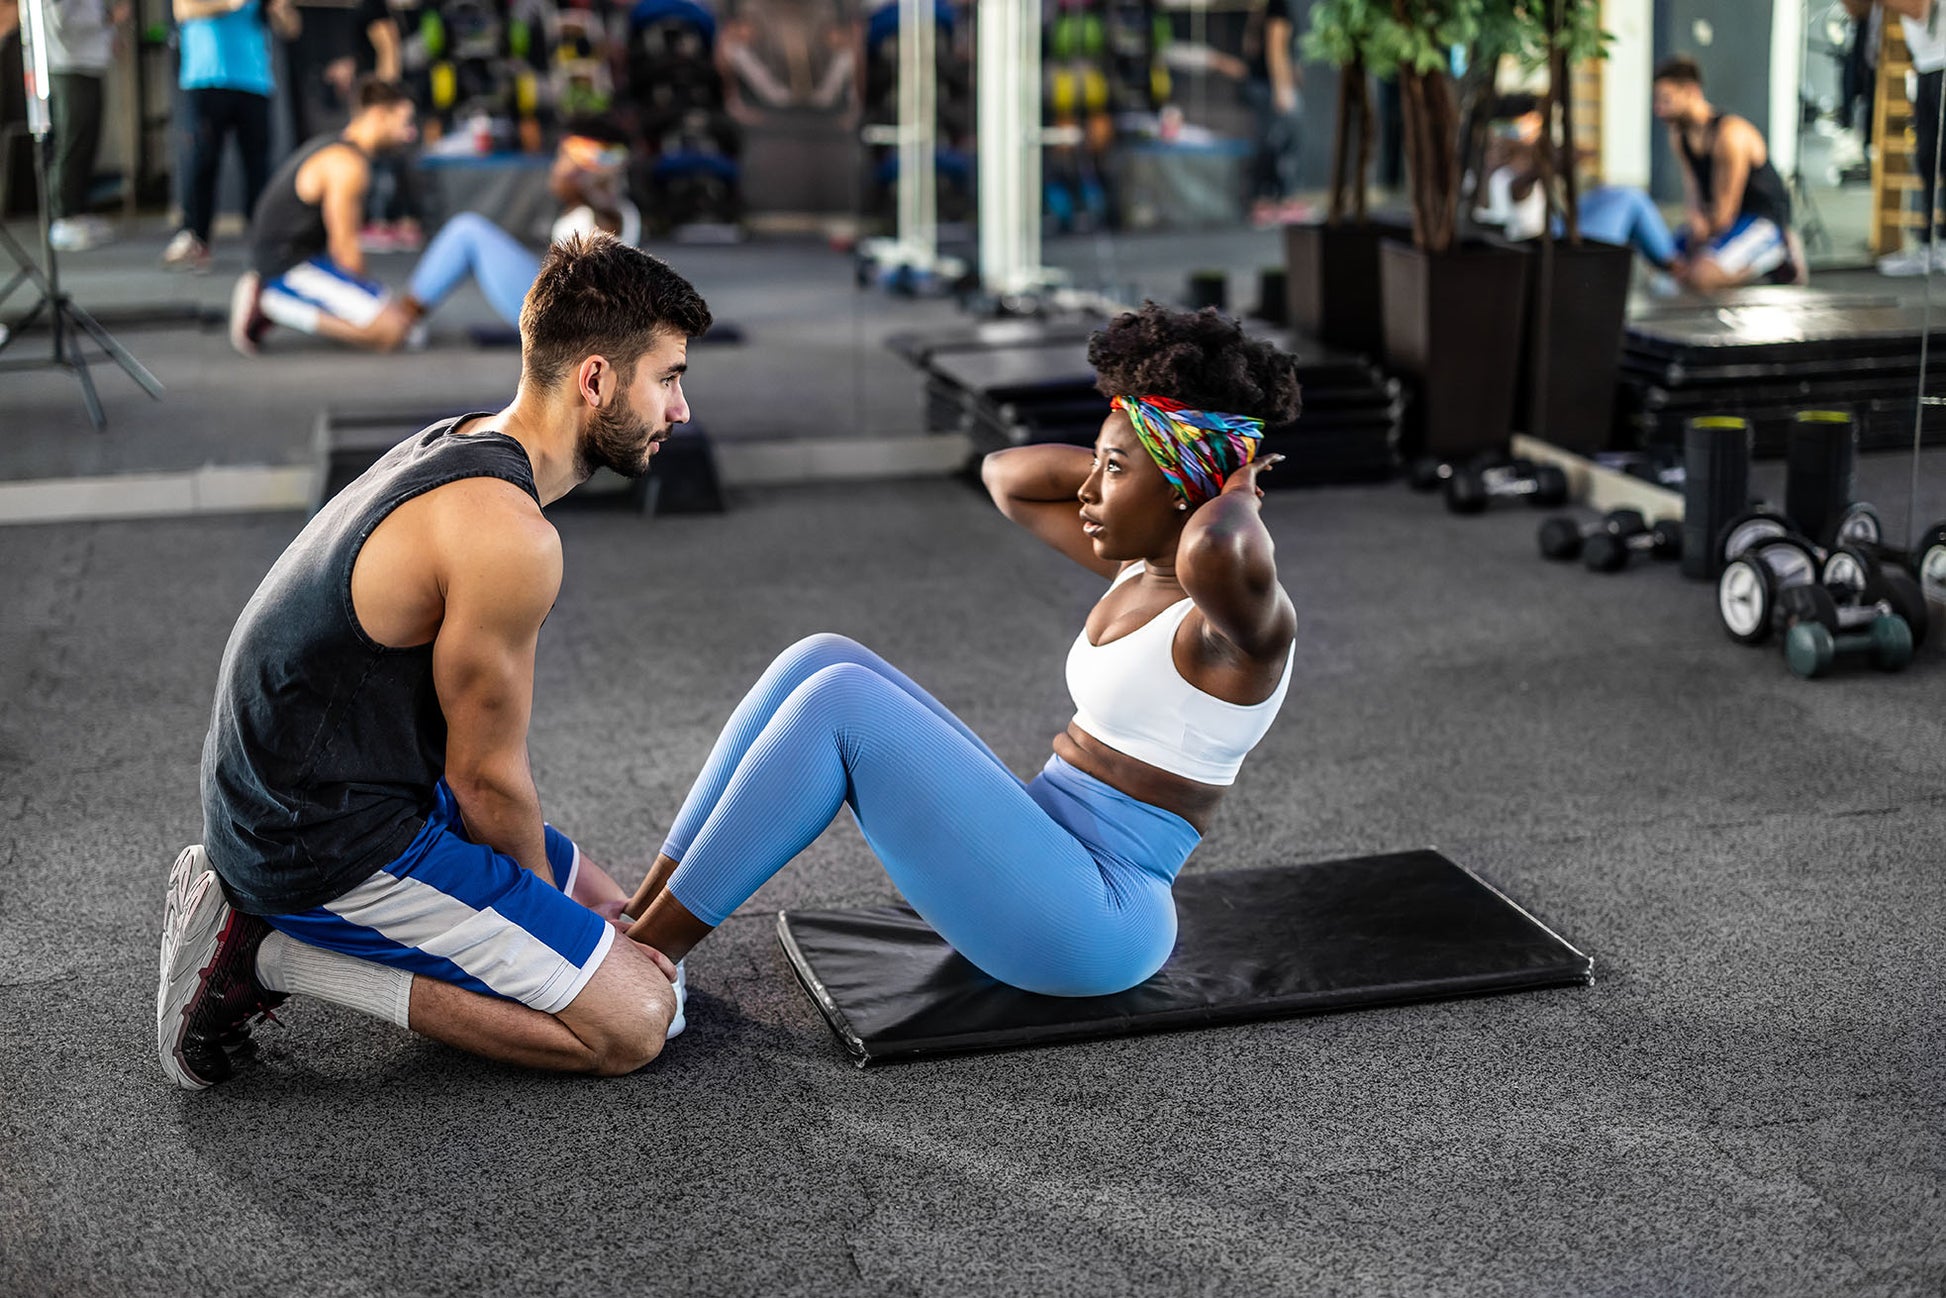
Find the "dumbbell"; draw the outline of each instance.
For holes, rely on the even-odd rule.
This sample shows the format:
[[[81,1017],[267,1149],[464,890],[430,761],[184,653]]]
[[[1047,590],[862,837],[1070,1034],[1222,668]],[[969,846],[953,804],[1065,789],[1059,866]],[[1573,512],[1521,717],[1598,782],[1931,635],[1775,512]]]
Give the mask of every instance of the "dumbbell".
[[[1727,561],[1718,580],[1718,604],[1720,617],[1727,633],[1741,644],[1756,645],[1768,639],[1776,628],[1780,597],[1785,591],[1817,584],[1820,567],[1817,554],[1804,539],[1789,535],[1760,537]]]
[[[1826,673],[1839,657],[1866,657],[1879,671],[1899,671],[1911,662],[1914,651],[1913,635],[1907,621],[1878,603],[1838,608],[1836,632],[1823,621],[1811,620],[1797,621],[1787,632],[1784,645],[1785,657],[1792,672],[1803,679],[1814,679]]]
[[[1946,605],[1946,519],[1932,525],[1922,536],[1912,551],[1911,564],[1912,573],[1920,584],[1924,598],[1932,604]]]
[[[1550,560],[1569,561],[1582,557],[1586,545],[1595,538],[1609,535],[1630,536],[1647,531],[1647,520],[1638,510],[1618,508],[1591,526],[1584,526],[1572,517],[1564,515],[1552,516],[1542,521],[1537,533],[1539,546],[1543,557]]]
[[[1824,556],[1820,577],[1821,584],[1835,592],[1844,592],[1856,603],[1880,603],[1907,623],[1914,648],[1923,647],[1930,627],[1930,614],[1922,585],[1900,567],[1892,553],[1862,544],[1844,544]]]
[[[1455,513],[1468,514],[1483,512],[1492,501],[1503,499],[1524,499],[1534,507],[1551,507],[1563,504],[1568,500],[1569,486],[1565,472],[1557,466],[1518,460],[1501,467],[1455,469],[1444,485],[1447,509]]]
[[[1430,492],[1438,489],[1449,480],[1456,470],[1467,465],[1480,468],[1498,467],[1513,462],[1505,452],[1492,451],[1479,454],[1468,461],[1458,463],[1445,461],[1435,456],[1424,456],[1414,460],[1407,468],[1407,480],[1413,491]]]
[[[1628,534],[1613,533],[1597,536],[1589,540],[1583,554],[1584,565],[1591,571],[1609,573],[1618,572],[1626,568],[1632,555],[1645,552],[1657,559],[1667,561],[1680,559],[1682,550],[1682,529],[1679,520],[1661,519],[1645,531],[1638,530]]]

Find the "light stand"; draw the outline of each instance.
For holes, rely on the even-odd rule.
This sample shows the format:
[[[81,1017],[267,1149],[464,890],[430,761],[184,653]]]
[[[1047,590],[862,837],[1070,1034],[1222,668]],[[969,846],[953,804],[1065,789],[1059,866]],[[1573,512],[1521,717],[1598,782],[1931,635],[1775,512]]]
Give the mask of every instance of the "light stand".
[[[1797,222],[1806,252],[1825,249],[1831,245],[1831,237],[1823,221],[1804,169],[1801,124],[1799,138],[1795,148],[1788,188],[1794,209],[1801,214]],[[1810,32],[1808,23],[1799,49],[1798,91],[1795,109],[1802,124],[1810,60]],[[1822,108],[1814,122],[1822,117]]]
[[[84,333],[134,381],[157,400],[163,391],[160,382],[92,317],[60,288],[58,259],[51,240],[51,216],[46,162],[47,139],[51,126],[48,97],[50,87],[45,40],[47,25],[45,0],[21,0],[19,9],[28,128],[32,135],[41,257],[38,267],[11,234],[0,225],[0,240],[18,267],[0,300],[26,282],[39,289],[40,299],[15,323],[10,334],[0,340],[0,352],[46,312],[51,334],[51,349],[48,358],[0,358],[0,372],[50,367],[70,370],[79,382],[90,423],[99,432],[107,425],[81,345]]]

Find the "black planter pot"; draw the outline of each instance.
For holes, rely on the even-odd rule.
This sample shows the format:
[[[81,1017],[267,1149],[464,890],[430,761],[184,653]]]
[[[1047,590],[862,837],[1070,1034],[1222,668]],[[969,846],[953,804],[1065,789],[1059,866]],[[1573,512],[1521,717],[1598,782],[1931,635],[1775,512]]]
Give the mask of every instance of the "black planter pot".
[[[1368,356],[1378,356],[1384,347],[1377,253],[1381,240],[1410,238],[1410,228],[1391,221],[1371,221],[1363,225],[1308,223],[1285,226],[1286,286],[1290,327],[1333,347]]]
[[[1628,247],[1588,241],[1576,248],[1557,240],[1550,255],[1538,241],[1520,245],[1531,259],[1526,336],[1516,424],[1532,435],[1560,447],[1586,454],[1608,449],[1613,441],[1615,391],[1621,355],[1633,253]]]
[[[1503,245],[1467,244],[1434,256],[1408,244],[1386,240],[1379,253],[1386,365],[1416,389],[1406,432],[1407,452],[1451,459],[1503,446],[1512,431],[1528,294],[1529,256]]]

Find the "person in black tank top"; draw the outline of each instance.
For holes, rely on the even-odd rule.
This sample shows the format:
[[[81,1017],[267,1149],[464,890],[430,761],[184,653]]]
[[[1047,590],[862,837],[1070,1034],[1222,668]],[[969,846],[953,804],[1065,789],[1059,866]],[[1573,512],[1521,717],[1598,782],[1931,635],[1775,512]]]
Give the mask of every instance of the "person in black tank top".
[[[169,876],[157,1004],[157,1058],[178,1086],[201,1090],[231,1074],[227,1053],[255,1015],[295,993],[334,1001],[489,1057],[533,1066],[614,1074],[642,1067],[681,1026],[677,967],[614,924],[629,896],[543,818],[525,744],[539,631],[561,587],[561,541],[541,511],[601,467],[638,478],[672,428],[690,417],[681,386],[689,340],[710,328],[711,313],[692,287],[662,261],[603,235],[557,243],[541,267],[523,318],[522,376],[513,402],[497,412],[442,420],[399,445],[315,513],[246,604],[223,652],[200,770],[206,842],[183,852]]]
[[[1700,69],[1693,60],[1678,56],[1659,65],[1654,78],[1654,114],[1669,127],[1671,144],[1681,164],[1685,191],[1686,223],[1677,237],[1679,257],[1674,269],[1679,279],[1694,291],[1708,293],[1756,281],[1801,282],[1804,276],[1803,258],[1790,229],[1791,205],[1787,187],[1770,161],[1764,136],[1746,119],[1718,111],[1704,96]]]
[[[233,293],[230,326],[232,344],[243,354],[254,355],[265,331],[274,323],[376,350],[391,350],[403,340],[413,318],[394,303],[383,285],[369,278],[358,239],[373,158],[406,146],[416,138],[413,104],[400,85],[369,79],[358,86],[358,110],[342,132],[310,140],[287,159],[266,186],[251,219],[251,269],[240,278]]]

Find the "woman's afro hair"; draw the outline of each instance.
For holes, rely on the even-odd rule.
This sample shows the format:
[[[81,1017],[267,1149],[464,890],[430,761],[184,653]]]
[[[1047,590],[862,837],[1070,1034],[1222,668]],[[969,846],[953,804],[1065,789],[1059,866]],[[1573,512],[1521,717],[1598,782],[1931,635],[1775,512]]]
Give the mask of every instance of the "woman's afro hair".
[[[1238,324],[1208,307],[1196,312],[1173,310],[1147,300],[1139,311],[1124,313],[1091,338],[1087,358],[1097,374],[1097,388],[1107,396],[1164,396],[1194,409],[1253,416],[1272,428],[1295,420],[1301,406],[1295,359],[1266,342],[1247,338]]]

